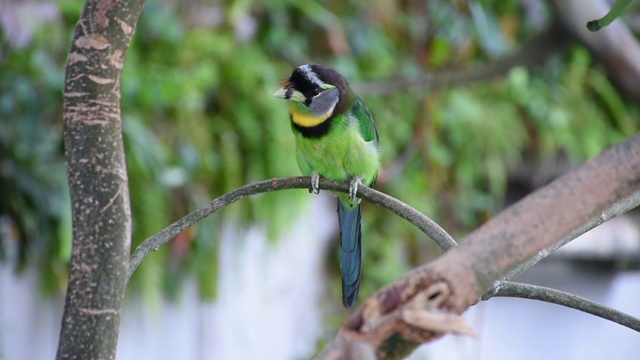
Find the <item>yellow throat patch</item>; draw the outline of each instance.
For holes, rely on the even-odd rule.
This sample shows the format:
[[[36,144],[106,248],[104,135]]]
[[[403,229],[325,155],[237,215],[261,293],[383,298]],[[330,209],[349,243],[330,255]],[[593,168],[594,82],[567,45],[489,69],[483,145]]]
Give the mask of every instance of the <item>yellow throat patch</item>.
[[[308,113],[304,113],[300,111],[293,106],[290,106],[290,112],[292,121],[296,124],[303,127],[313,127],[318,125],[322,123],[330,117],[333,109],[324,114],[318,116]]]

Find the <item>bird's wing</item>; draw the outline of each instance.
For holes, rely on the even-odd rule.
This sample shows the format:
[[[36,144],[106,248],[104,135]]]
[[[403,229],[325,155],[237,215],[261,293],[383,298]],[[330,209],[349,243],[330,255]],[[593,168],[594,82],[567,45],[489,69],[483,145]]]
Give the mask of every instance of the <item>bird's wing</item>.
[[[363,100],[358,97],[356,101],[351,110],[353,115],[358,119],[359,125],[359,131],[365,141],[369,142],[373,142],[376,148],[378,147],[379,138],[377,129],[372,116]],[[377,168],[371,184],[365,184],[368,186],[373,187],[375,186],[378,174],[378,170]]]
[[[352,108],[352,112],[354,116],[358,119],[359,123],[359,130],[365,141],[374,141],[377,145],[378,141],[378,133],[372,116],[362,99],[358,98]]]

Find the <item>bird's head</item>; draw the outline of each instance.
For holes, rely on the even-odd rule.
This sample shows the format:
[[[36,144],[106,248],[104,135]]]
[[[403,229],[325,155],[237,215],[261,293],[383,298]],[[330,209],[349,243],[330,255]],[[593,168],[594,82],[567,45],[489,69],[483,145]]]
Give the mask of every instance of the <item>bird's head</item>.
[[[292,101],[292,108],[296,108],[299,111],[305,111],[316,117],[327,118],[334,114],[340,113],[348,107],[349,93],[349,87],[347,82],[338,72],[331,68],[316,64],[308,64],[297,67],[288,79],[281,81],[281,88],[276,91],[272,96]]]

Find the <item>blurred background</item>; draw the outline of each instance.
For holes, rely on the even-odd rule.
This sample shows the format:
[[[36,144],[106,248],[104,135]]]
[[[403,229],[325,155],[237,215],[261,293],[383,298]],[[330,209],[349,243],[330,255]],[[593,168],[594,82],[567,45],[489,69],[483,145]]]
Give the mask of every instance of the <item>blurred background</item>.
[[[148,0],[126,59],[122,83],[122,113],[133,218],[133,247],[175,220],[229,190],[261,179],[298,175],[286,103],[270,96],[296,66],[310,62],[333,66],[346,77],[368,105],[376,121],[383,150],[383,168],[376,187],[429,215],[458,240],[509,204],[640,129],[640,46],[635,38],[640,30],[639,8],[634,2],[621,19],[598,33],[586,33],[585,22],[603,16],[611,5],[599,0],[355,1]],[[143,262],[128,285],[117,359],[306,359],[328,342],[351,312],[341,308],[335,200],[325,193],[317,197],[302,190],[263,194],[237,203],[182,233]],[[70,256],[71,224],[62,135],[62,95],[65,63],[74,26],[83,7],[82,0],[0,0],[0,359],[50,359],[55,355]],[[480,335],[476,340],[449,336],[414,353],[415,359],[627,359],[640,339],[634,331],[576,311],[529,300],[493,299],[472,308],[465,316]],[[628,214],[595,230],[522,275],[519,280],[571,291],[640,317],[640,271],[640,235],[638,215]],[[363,219],[363,277],[360,300],[412,268],[441,254],[433,242],[404,220],[365,203]]]

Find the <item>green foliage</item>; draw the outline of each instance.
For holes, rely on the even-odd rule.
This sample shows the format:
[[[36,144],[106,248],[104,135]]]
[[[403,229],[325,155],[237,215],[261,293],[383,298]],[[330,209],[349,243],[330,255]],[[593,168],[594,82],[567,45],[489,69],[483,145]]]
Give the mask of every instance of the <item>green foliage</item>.
[[[69,259],[70,219],[69,197],[67,188],[60,127],[61,78],[55,68],[55,64],[46,49],[32,48],[17,52],[9,53],[0,66],[0,220],[2,224],[0,235],[0,259],[10,260],[23,268],[31,259],[33,264],[44,266],[43,273],[47,280],[45,290],[50,291],[58,287],[62,288],[66,277],[65,262]]]
[[[426,2],[299,2],[287,0],[256,2],[242,0],[215,7],[186,3],[148,2],[127,57],[122,82],[122,109],[133,218],[134,246],[178,218],[212,198],[244,184],[266,178],[298,175],[286,105],[270,96],[282,80],[300,63],[319,62],[334,66],[354,84],[441,68],[469,68],[516,50],[532,30],[516,1],[451,2],[442,0]],[[561,155],[576,164],[637,131],[638,106],[622,97],[584,48],[577,46],[535,69],[516,67],[506,77],[487,82],[423,91],[397,91],[385,96],[362,94],[376,120],[383,149],[383,168],[377,187],[426,213],[456,235],[476,227],[501,208],[512,171],[529,158],[549,162]],[[1,233],[0,255],[6,260],[42,265],[49,289],[63,285],[70,248],[69,210],[61,136],[61,100],[64,64],[70,35],[82,5],[78,0],[63,0],[59,4],[62,17],[56,22],[41,26],[29,47],[9,50],[0,63],[0,222],[12,231]],[[266,194],[242,201],[185,232],[143,261],[130,285],[153,302],[163,293],[177,294],[183,276],[194,274],[204,298],[216,296],[218,240],[221,222],[262,223],[273,240],[297,218],[305,201],[314,201],[303,192],[288,191]],[[413,266],[439,254],[433,244],[407,222],[373,206],[366,206],[364,260],[365,275],[363,297]]]

